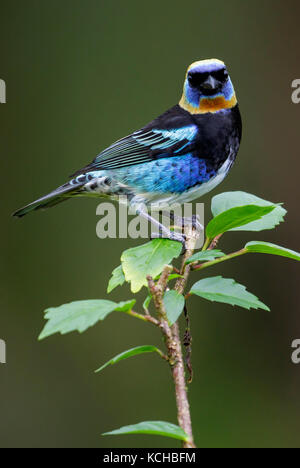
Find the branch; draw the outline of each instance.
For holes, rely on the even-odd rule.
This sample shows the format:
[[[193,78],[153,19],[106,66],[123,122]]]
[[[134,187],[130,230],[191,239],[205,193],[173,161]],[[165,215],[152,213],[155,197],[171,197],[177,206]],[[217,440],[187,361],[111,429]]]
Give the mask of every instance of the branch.
[[[183,448],[195,448],[193,438],[190,411],[186,387],[184,363],[181,344],[180,333],[178,321],[170,328],[163,299],[170,273],[175,269],[172,266],[166,265],[159,279],[156,283],[150,275],[147,278],[149,290],[152,296],[158,317],[158,320],[148,315],[137,317],[147,321],[151,321],[160,327],[165,339],[167,351],[167,356],[171,369],[174,383],[177,408],[177,416],[180,427],[185,431],[188,436],[188,441],[183,444]],[[192,256],[199,234],[190,227],[185,231],[186,239],[186,250],[182,262],[181,269],[177,270],[182,276],[176,281],[175,290],[181,294],[183,293],[191,270],[191,265],[185,263]]]
[[[179,425],[182,427],[189,437],[189,441],[184,443],[183,448],[195,448],[193,437],[190,410],[186,386],[184,364],[181,343],[179,325],[177,321],[172,327],[172,333],[175,346],[176,363],[172,368],[173,379],[174,381]],[[175,288],[176,291],[181,294],[184,292],[191,268],[190,264],[186,264],[186,262],[193,254],[196,242],[198,237],[197,232],[190,228],[188,232],[184,233],[187,235],[187,248],[182,262],[181,271],[183,278],[179,278],[176,283]]]
[[[169,265],[166,265],[163,270],[159,279],[156,284],[151,276],[147,276],[147,278],[149,289],[154,301],[155,306],[159,316],[160,321],[168,322],[167,316],[163,300],[164,293],[167,285],[169,275],[173,271],[173,267]]]
[[[156,284],[151,276],[147,276],[148,286],[151,294],[153,298],[154,304],[158,314],[158,326],[160,327],[165,339],[166,346],[169,351],[173,349],[173,341],[171,329],[168,322],[167,315],[165,307],[163,300],[164,293],[167,285],[169,275],[173,269],[172,266],[166,265],[164,269],[158,282]],[[168,354],[170,364],[172,365],[173,361],[172,353],[170,351]]]
[[[186,433],[189,437],[189,441],[184,443],[184,448],[194,448],[189,404],[187,395],[183,357],[178,323],[175,323],[171,328],[168,322],[167,315],[163,300],[164,295],[167,285],[169,274],[173,271],[173,267],[166,265],[157,283],[156,284],[151,276],[147,276],[148,285],[158,316],[158,322],[164,336],[167,350],[168,360],[171,367],[172,374],[175,387],[175,391],[179,425]],[[187,235],[186,250],[180,271],[182,277],[178,279],[175,288],[179,293],[183,293],[190,270],[190,266],[185,264],[186,261],[193,253],[196,241],[198,236],[191,228]]]

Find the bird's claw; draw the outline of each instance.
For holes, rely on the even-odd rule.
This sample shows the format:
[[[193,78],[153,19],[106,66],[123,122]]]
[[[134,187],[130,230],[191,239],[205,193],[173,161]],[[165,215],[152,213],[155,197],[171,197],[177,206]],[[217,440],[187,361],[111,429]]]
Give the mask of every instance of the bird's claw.
[[[200,233],[200,232],[204,231],[204,226],[201,224],[199,215],[192,215],[192,217],[190,218],[184,218],[184,227],[187,222],[187,225],[191,225],[193,229]]]
[[[190,217],[181,217],[176,215],[172,212],[163,212],[163,216],[168,216],[175,227],[181,228],[184,233],[186,227],[192,227],[192,229],[200,233],[204,231],[204,228],[200,221],[200,216],[195,214]]]

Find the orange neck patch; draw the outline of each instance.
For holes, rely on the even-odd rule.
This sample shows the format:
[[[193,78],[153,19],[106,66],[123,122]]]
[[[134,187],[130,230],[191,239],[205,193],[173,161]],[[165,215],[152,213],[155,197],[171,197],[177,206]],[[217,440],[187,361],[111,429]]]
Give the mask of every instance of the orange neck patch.
[[[197,114],[214,113],[224,109],[229,109],[235,106],[237,103],[236,95],[234,93],[230,100],[225,100],[224,96],[220,96],[213,98],[203,98],[201,99],[198,107],[191,105],[186,99],[184,95],[182,97],[179,103],[180,106],[187,111],[192,114]]]

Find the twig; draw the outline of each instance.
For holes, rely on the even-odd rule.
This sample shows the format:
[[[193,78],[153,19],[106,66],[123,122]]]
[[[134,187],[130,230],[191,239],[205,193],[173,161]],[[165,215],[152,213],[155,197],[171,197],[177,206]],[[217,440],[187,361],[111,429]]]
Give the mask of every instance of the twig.
[[[219,241],[223,234],[220,234],[214,238],[210,244],[207,250],[214,250],[217,246]]]
[[[158,317],[160,321],[168,322],[165,307],[163,302],[163,298],[169,275],[173,269],[170,265],[166,265],[163,270],[161,274],[160,278],[156,284],[151,276],[147,276],[148,286],[154,301],[155,307],[158,313]]]
[[[180,270],[177,268],[173,266],[173,270],[176,274],[180,274]]]
[[[167,265],[164,268],[162,273],[157,283],[157,287],[161,289],[162,294],[163,294],[167,285],[169,275],[170,275],[173,270],[173,266]]]
[[[192,383],[193,377],[193,371],[191,359],[192,349],[192,337],[190,329],[190,319],[188,313],[186,304],[185,303],[184,309],[184,313],[186,321],[186,329],[184,335],[183,343],[186,349],[186,353],[185,360],[186,366],[189,373],[189,376],[187,381],[189,384]]]
[[[169,275],[173,269],[170,265],[166,265],[164,269],[158,282],[156,284],[151,276],[147,276],[148,286],[151,294],[153,298],[154,304],[158,314],[158,324],[165,338],[166,346],[168,350],[172,350],[174,346],[172,341],[173,341],[171,329],[168,322],[167,315],[164,303],[163,298],[167,283]],[[172,353],[168,353],[169,361],[172,366],[173,363],[173,357]]]

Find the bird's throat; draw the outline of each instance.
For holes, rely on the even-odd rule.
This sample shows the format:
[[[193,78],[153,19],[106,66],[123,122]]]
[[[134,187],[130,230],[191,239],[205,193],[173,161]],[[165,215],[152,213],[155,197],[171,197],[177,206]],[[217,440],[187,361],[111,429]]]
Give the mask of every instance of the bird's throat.
[[[179,103],[180,106],[187,111],[192,114],[196,114],[215,113],[222,110],[227,109],[233,108],[237,103],[236,95],[234,93],[230,100],[226,100],[224,96],[219,96],[212,98],[201,98],[198,106],[195,105],[188,102],[184,93]]]

